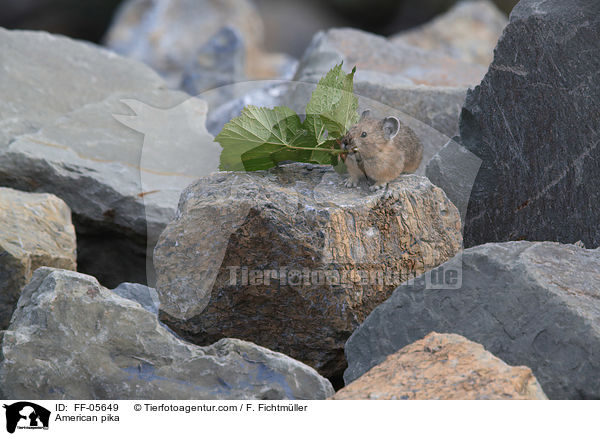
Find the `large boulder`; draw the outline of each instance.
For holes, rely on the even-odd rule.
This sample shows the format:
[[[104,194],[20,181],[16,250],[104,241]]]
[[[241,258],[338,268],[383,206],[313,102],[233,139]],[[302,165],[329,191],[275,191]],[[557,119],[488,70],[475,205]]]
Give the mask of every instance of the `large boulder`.
[[[493,58],[493,50],[507,23],[507,16],[496,7],[492,1],[488,0],[467,1],[463,0],[455,4],[450,10],[421,26],[400,33],[390,38],[391,42],[404,43],[430,51],[438,51],[456,59],[469,63],[481,64],[486,67],[490,64]]]
[[[65,202],[51,194],[33,194],[0,187],[0,329],[5,329],[9,323],[23,286],[30,280],[33,273],[38,267],[45,266],[76,270],[76,242],[75,231],[71,221],[71,212]]]
[[[364,185],[359,188],[345,188],[341,177],[330,167],[305,164],[290,164],[265,172],[243,173],[219,173],[198,180],[183,191],[176,217],[161,235],[154,253],[162,320],[180,335],[198,344],[209,344],[223,337],[235,337],[252,341],[303,361],[330,378],[340,375],[345,366],[343,346],[347,338],[377,304],[385,300],[398,282],[433,268],[453,256],[461,247],[460,219],[457,211],[441,191],[423,177],[406,175],[389,184],[387,195],[370,192]]]
[[[159,324],[156,316],[135,302],[121,297],[101,286],[93,277],[68,271],[40,267],[23,291],[9,329],[5,332],[2,347],[4,359],[0,365],[0,384],[6,398],[17,398],[86,400],[113,399],[321,399],[334,394],[330,383],[309,367],[286,356],[238,339],[224,339],[208,347],[191,345],[175,337]]]
[[[399,287],[387,301],[375,309],[350,338],[345,346],[349,366],[344,376],[346,383],[350,383],[400,349],[433,331],[459,334],[484,346],[487,350],[511,365],[524,365],[530,368],[550,399],[600,398],[600,274],[600,250],[587,250],[576,246],[547,242],[509,242],[500,244],[488,244],[468,249],[451,260],[414,281]],[[444,280],[447,271],[458,271],[460,276]]]
[[[364,400],[371,399],[458,400],[504,400],[508,399],[523,400],[546,400],[546,396],[529,368],[522,366],[516,367],[510,366],[487,351],[479,344],[474,343],[459,335],[430,333],[424,338],[406,346],[390,356],[356,380],[337,392],[332,398],[338,400],[357,399]]]
[[[485,73],[485,69],[478,65],[472,65],[440,53],[424,50],[406,43],[390,41],[383,37],[356,29],[348,28],[336,28],[317,33],[301,59],[296,78],[304,81],[315,82],[335,65],[343,61],[347,67],[357,66],[356,86],[360,85],[361,75],[369,74],[373,77],[408,85],[445,86],[457,86],[466,87],[478,83]]]
[[[481,84],[469,93],[461,116],[460,131],[462,145],[483,160],[472,191],[465,224],[465,247],[489,242],[516,240],[549,240],[570,243],[580,240],[588,247],[598,247],[600,243],[600,208],[600,117],[600,58],[597,54],[600,37],[600,3],[596,0],[522,0],[511,13],[510,22],[496,48],[494,61]]]

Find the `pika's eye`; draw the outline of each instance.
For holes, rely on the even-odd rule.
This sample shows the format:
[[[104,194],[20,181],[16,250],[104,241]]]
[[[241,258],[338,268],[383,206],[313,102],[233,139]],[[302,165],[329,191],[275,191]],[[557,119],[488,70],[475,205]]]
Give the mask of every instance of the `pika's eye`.
[[[367,136],[367,132],[365,132],[363,131],[360,136],[363,138]]]

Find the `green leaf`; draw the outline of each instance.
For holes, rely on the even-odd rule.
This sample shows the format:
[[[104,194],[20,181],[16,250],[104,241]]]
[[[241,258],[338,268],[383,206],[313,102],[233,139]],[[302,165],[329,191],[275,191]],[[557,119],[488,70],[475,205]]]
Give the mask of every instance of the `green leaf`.
[[[337,163],[338,159],[336,154],[332,154],[331,151],[336,147],[337,143],[335,139],[331,140],[328,140],[321,145],[315,150],[312,151],[309,162],[319,164],[335,165]]]
[[[358,100],[353,93],[353,80],[356,70],[355,66],[350,74],[345,74],[342,70],[342,63],[333,68],[320,80],[307,105],[306,112],[307,116],[304,125],[309,132],[319,138],[318,134],[326,129],[330,138],[339,138],[345,135],[350,126],[358,122]]]
[[[341,64],[334,67],[320,80],[307,105],[306,116],[304,121],[291,109],[287,107],[264,108],[253,106],[246,106],[240,115],[226,124],[215,139],[223,148],[220,160],[220,170],[238,171],[242,170],[251,171],[268,169],[284,161],[293,161],[337,165],[340,152],[337,139],[346,133],[348,127],[358,120],[357,108],[359,103],[352,92],[355,67],[350,74],[343,73]]]
[[[245,170],[248,171],[253,171],[269,169],[284,161],[306,161],[310,158],[311,151],[307,151],[294,149],[290,149],[273,144],[264,144],[247,151],[240,156]]]
[[[220,133],[216,136],[215,140],[220,143],[223,149],[221,154],[220,165],[220,170],[252,170],[251,163],[249,169],[243,162],[242,156],[254,149],[259,148],[249,155],[256,160],[258,152],[269,153],[284,148],[297,142],[301,145],[303,133],[301,120],[295,112],[287,107],[263,108],[250,105],[243,109],[241,115],[233,119],[225,125]],[[257,148],[264,145],[273,147]]]

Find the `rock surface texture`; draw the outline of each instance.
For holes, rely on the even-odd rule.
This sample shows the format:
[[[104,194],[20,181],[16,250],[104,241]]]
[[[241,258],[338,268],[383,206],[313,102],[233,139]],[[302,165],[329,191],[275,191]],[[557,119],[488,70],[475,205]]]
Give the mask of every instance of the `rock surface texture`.
[[[406,346],[396,353],[389,356],[381,363],[335,394],[331,399],[344,400],[354,399],[359,400],[399,400],[403,399],[426,400],[528,400],[546,400],[546,396],[529,368],[522,366],[512,367],[485,350],[483,346],[470,341],[459,335],[430,333],[424,338]]]
[[[122,298],[99,285],[93,277],[63,270],[39,268],[24,289],[10,327],[5,333],[2,348],[4,359],[0,365],[0,384],[6,398],[69,399],[89,400],[97,399],[322,399],[333,394],[331,384],[309,367],[286,356],[238,339],[224,339],[208,347],[200,347],[183,342],[158,324],[157,317],[135,302]]]
[[[468,94],[461,117],[460,132],[462,145],[482,159],[482,165],[475,182],[468,208],[464,234],[466,246],[511,240],[548,240],[570,243],[580,240],[589,248],[600,246],[600,210],[597,206],[600,202],[600,70],[599,42],[600,38],[600,2],[592,0],[523,0],[512,11],[510,20],[496,49],[494,61],[481,84]]]
[[[351,333],[377,304],[385,300],[396,285],[449,259],[461,248],[460,219],[457,211],[440,189],[434,187],[426,178],[413,175],[402,176],[389,185],[387,199],[382,192],[371,193],[364,184],[357,188],[345,188],[343,179],[329,167],[298,164],[290,164],[267,172],[243,173],[219,173],[198,180],[183,192],[176,217],[161,235],[154,254],[154,262],[157,269],[157,290],[160,296],[162,320],[183,337],[201,345],[211,343],[223,337],[246,339],[301,360],[328,377],[340,375],[345,366],[343,345]]]
[[[462,1],[453,6],[448,12],[419,27],[401,33],[391,38],[392,43],[398,42],[415,46],[425,50],[442,52],[451,57],[469,63],[481,64],[486,67],[492,62],[494,48],[507,22],[507,17],[489,0],[477,0],[475,1]]]
[[[0,329],[5,329],[8,325],[22,288],[31,278],[34,271],[41,266],[46,266],[76,270],[76,244],[75,231],[71,221],[71,212],[65,202],[51,194],[34,194],[22,192],[7,188],[0,188]]]
[[[482,345],[490,352],[510,365],[525,365],[531,369],[548,397],[552,399],[587,399],[600,397],[600,276],[600,250],[587,250],[576,246],[547,242],[508,242],[501,244],[488,244],[471,248],[412,283],[400,286],[386,302],[377,307],[353,334],[346,344],[346,354],[349,366],[345,374],[345,383],[350,383],[397,351],[432,331],[459,334]],[[423,279],[444,276],[442,270],[462,270],[462,286],[427,286]]]

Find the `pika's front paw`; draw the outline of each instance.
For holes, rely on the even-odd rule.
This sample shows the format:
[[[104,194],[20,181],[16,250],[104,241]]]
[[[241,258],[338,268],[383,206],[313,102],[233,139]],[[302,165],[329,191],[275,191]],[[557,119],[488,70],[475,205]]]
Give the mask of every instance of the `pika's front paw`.
[[[375,184],[369,187],[370,191],[378,191],[385,188],[387,185],[387,183],[382,183],[384,184]]]
[[[352,178],[348,178],[344,183],[345,186],[350,188],[358,186],[358,180]]]

